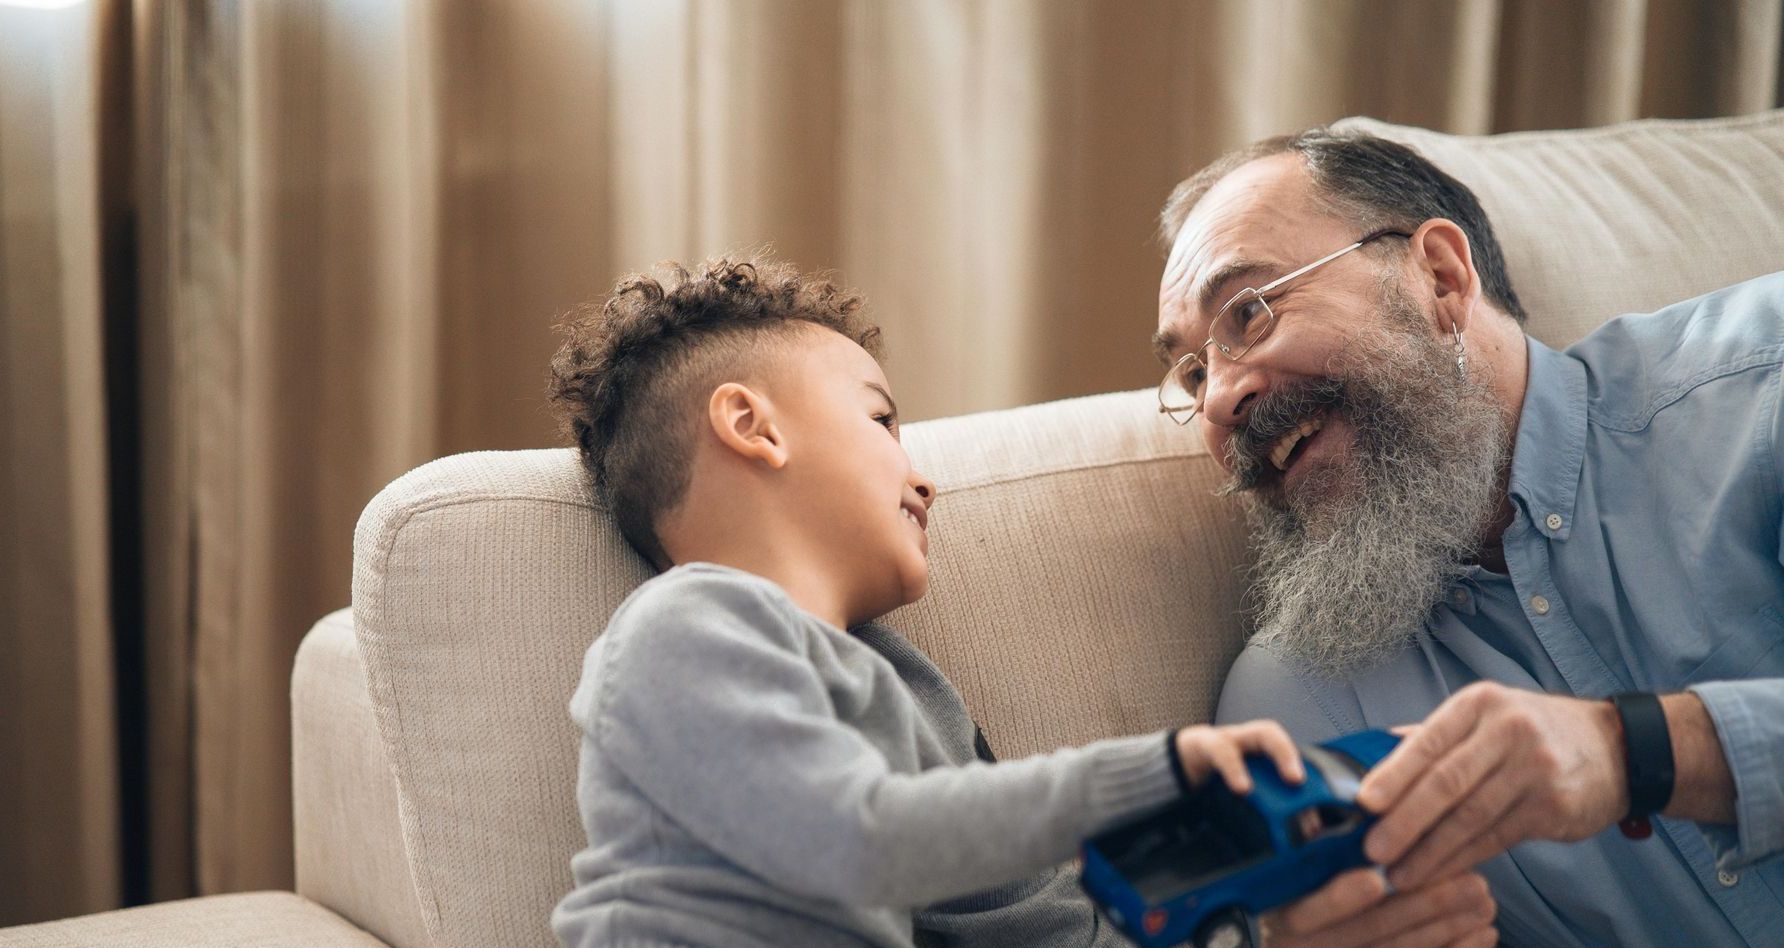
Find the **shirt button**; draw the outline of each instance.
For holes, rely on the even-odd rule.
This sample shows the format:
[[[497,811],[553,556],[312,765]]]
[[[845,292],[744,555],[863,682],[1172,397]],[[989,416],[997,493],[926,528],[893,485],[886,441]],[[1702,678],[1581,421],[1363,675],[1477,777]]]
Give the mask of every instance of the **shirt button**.
[[[1720,884],[1725,887],[1734,887],[1739,881],[1739,873],[1722,870],[1717,872],[1717,879]]]
[[[1536,595],[1531,597],[1530,602],[1531,607],[1534,612],[1539,615],[1546,615],[1549,611],[1550,607],[1550,603],[1543,595]]]
[[[1563,524],[1563,519],[1559,514],[1551,513],[1545,519],[1545,523],[1548,529],[1552,531],[1559,530]]]
[[[1468,594],[1464,589],[1458,588],[1450,590],[1449,599],[1452,605],[1459,607],[1465,606],[1468,601]]]

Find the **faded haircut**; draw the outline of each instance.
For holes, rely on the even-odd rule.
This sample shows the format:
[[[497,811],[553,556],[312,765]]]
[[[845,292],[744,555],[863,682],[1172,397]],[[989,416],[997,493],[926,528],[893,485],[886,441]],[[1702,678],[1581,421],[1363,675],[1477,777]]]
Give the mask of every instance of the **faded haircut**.
[[[699,423],[710,391],[724,381],[747,379],[775,354],[775,344],[807,324],[834,330],[878,358],[878,329],[859,316],[862,298],[825,280],[802,274],[788,264],[754,257],[708,260],[695,274],[675,262],[621,279],[607,298],[572,310],[561,327],[566,338],[553,360],[549,395],[595,489],[597,498],[610,510],[623,537],[659,571],[672,565],[657,533],[658,524],[687,494]]]

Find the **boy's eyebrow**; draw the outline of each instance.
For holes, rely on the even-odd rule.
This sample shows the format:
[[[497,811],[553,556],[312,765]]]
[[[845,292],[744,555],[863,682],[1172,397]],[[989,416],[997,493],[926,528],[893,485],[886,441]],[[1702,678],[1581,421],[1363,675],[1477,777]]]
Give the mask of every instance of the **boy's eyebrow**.
[[[898,414],[897,404],[885,387],[873,381],[864,381],[864,386],[881,396],[887,403],[889,410],[889,414],[895,418]]]

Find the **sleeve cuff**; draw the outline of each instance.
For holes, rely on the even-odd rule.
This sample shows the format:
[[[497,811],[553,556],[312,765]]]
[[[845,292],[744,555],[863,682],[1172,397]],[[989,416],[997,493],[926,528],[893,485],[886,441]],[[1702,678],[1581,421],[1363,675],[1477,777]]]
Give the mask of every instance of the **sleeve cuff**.
[[[1099,759],[1089,786],[1092,811],[1104,814],[1113,822],[1172,801],[1179,796],[1177,778],[1173,772],[1175,757],[1162,737],[1168,737],[1171,732],[1103,742],[1093,748]],[[1166,753],[1160,753],[1161,744],[1166,744]]]
[[[1717,857],[1718,868],[1732,871],[1750,866],[1784,853],[1784,678],[1741,681],[1713,682],[1690,686],[1689,691],[1700,698],[1711,718],[1735,783],[1736,825],[1698,824]]]
[[[1186,796],[1192,792],[1193,788],[1176,750],[1177,737],[1181,729],[1167,731],[1165,735],[1165,753],[1180,796]]]

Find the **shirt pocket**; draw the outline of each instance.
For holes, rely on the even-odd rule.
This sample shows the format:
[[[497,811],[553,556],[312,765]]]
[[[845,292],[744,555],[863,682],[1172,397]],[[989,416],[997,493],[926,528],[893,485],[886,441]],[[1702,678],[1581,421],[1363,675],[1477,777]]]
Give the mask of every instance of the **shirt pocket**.
[[[1784,676],[1784,615],[1775,606],[1767,605],[1760,608],[1747,623],[1747,627],[1738,629],[1717,646],[1699,665],[1686,675],[1683,684],[1694,684],[1717,681],[1775,677]]]

